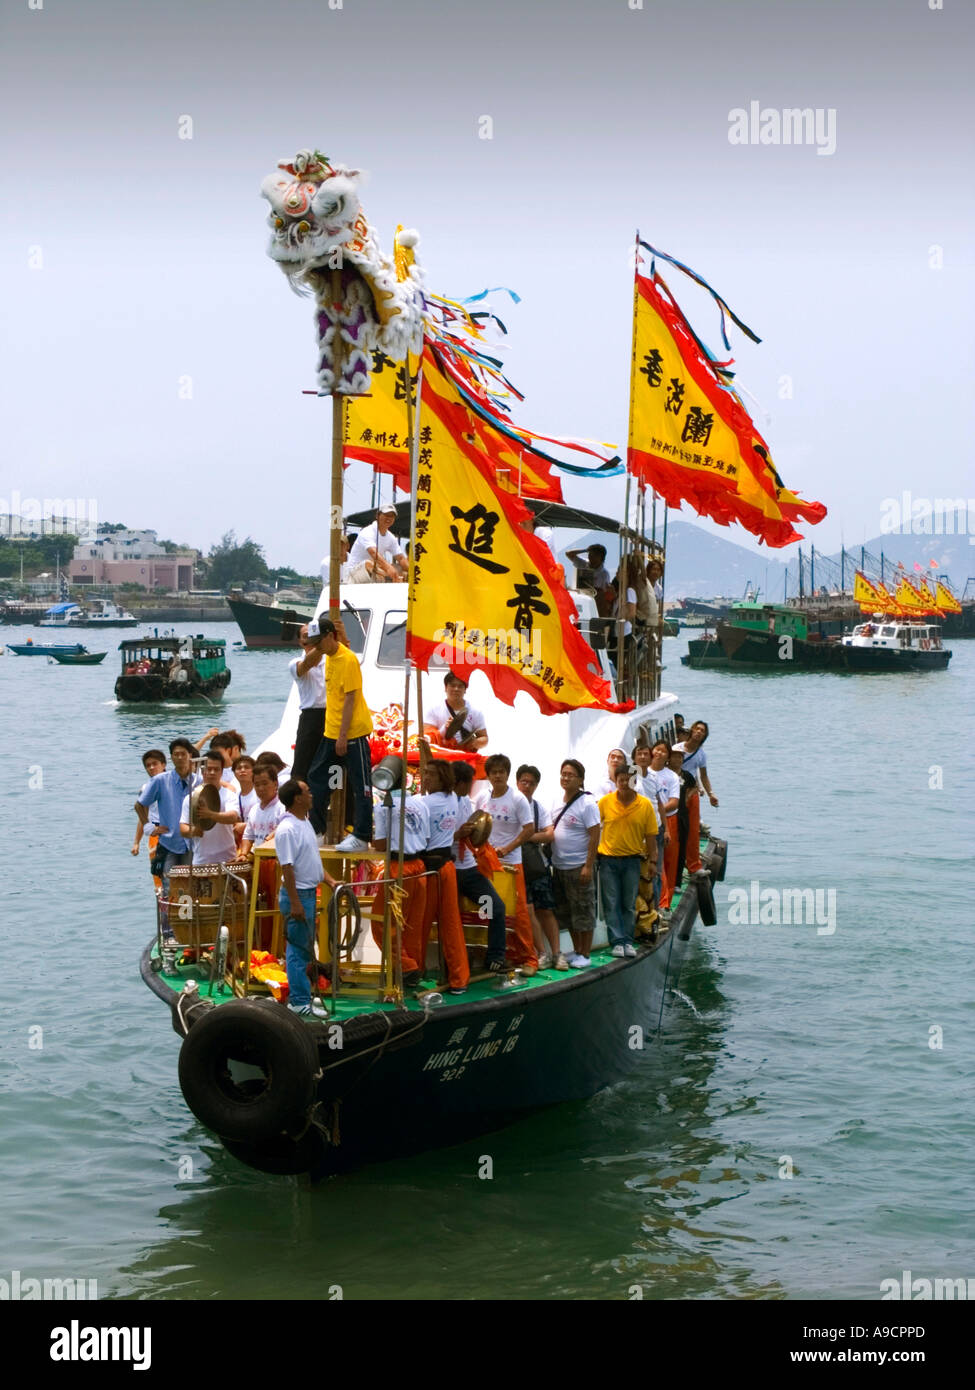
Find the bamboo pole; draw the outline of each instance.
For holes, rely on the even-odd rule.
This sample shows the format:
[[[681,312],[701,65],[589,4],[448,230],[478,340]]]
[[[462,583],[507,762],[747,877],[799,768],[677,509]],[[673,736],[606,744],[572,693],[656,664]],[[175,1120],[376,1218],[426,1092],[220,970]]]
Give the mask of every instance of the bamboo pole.
[[[332,434],[329,590],[328,615],[334,621],[339,618],[340,600],[341,541],[343,514],[343,451],[345,439],[345,397],[339,390],[343,351],[340,326],[337,316],[337,308],[341,301],[342,277],[340,269],[333,269],[330,278],[330,290],[336,315],[332,347],[333,372],[334,378],[332,396]]]

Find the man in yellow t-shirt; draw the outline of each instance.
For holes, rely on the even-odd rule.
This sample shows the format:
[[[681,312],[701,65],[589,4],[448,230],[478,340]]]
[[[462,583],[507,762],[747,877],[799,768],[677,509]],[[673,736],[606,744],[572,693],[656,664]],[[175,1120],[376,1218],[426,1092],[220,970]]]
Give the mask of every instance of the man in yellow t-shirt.
[[[346,819],[352,823],[352,833],[339,842],[337,848],[348,851],[368,850],[373,832],[373,808],[371,786],[371,763],[368,736],[373,730],[372,718],[363,696],[361,668],[355,653],[338,641],[335,624],[329,618],[319,620],[318,640],[326,658],[325,687],[324,736],[308,773],[308,784],[314,797],[310,818],[316,834],[325,834],[331,790],[345,784],[350,798],[346,802]]]
[[[656,871],[658,822],[652,802],[634,791],[637,768],[625,763],[615,768],[616,791],[599,798],[601,833],[598,849],[599,884],[612,952],[615,957],[632,957],[637,954],[634,943],[635,909],[643,860],[648,861],[648,878]]]

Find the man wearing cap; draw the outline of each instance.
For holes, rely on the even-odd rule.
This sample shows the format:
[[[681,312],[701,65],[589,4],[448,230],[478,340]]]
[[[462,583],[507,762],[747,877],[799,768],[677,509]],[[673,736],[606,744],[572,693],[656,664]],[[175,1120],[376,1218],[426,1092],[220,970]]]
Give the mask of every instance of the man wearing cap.
[[[357,658],[350,648],[339,643],[335,625],[330,619],[324,618],[318,621],[318,634],[310,624],[310,636],[315,637],[326,658],[324,734],[308,773],[307,781],[313,795],[310,818],[316,834],[324,834],[331,792],[336,786],[347,787],[346,818],[354,829],[336,848],[348,851],[367,850],[373,834],[373,809],[371,785],[371,761],[368,737],[373,728],[372,717],[363,697],[361,669]]]
[[[395,505],[388,503],[378,509],[376,520],[361,531],[353,544],[348,562],[352,582],[375,582],[398,581],[405,579],[408,568],[407,558],[397,538],[390,529],[397,516]]]

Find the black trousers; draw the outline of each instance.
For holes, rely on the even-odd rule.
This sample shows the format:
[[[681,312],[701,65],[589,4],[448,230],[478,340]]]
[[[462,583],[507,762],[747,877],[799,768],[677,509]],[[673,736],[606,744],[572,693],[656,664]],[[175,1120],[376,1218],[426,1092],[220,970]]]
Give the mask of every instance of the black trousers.
[[[373,836],[373,808],[371,778],[371,762],[368,737],[348,738],[346,755],[338,755],[335,749],[336,740],[323,737],[306,779],[313,795],[313,805],[309,817],[316,833],[324,833],[332,788],[345,785],[347,791],[345,811],[347,823],[351,821],[356,836],[369,844]]]
[[[325,707],[314,707],[300,712],[297,730],[292,767],[292,776],[301,780],[307,780],[309,770],[324,735]]]

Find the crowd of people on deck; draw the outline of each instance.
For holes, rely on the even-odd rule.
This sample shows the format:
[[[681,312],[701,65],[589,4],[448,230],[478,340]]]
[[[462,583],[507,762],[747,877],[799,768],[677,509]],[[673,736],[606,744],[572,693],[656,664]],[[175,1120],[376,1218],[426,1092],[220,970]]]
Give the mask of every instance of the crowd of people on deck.
[[[369,738],[373,722],[362,692],[361,667],[331,621],[326,618],[301,630],[302,654],[289,663],[301,706],[292,766],[269,750],[251,758],[241,733],[211,729],[197,742],[178,736],[169,744],[170,770],[163,749],[151,749],[142,757],[147,779],[136,801],[135,856],[148,830],[151,867],[159,892],[163,940],[169,935],[170,874],[177,865],[249,864],[257,847],[273,844],[282,873],[278,905],[286,926],[289,1007],[303,1016],[319,1015],[306,968],[314,958],[314,899],[320,883],[335,885],[321,863],[333,790],[344,789],[344,823],[353,829],[333,847],[344,854],[373,851],[389,855],[389,878],[399,878],[402,838],[402,924],[395,936],[405,985],[417,986],[426,973],[427,945],[435,918],[450,993],[463,994],[471,981],[461,904],[467,900],[468,925],[482,925],[486,939],[484,974],[582,969],[590,965],[599,889],[613,957],[634,957],[639,925],[666,920],[683,873],[700,871],[700,797],[719,805],[709,782],[705,752],[708,724],[673,718],[678,739],[609,750],[605,776],[587,791],[587,770],[575,757],[564,760],[558,770],[559,796],[538,797],[544,773],[527,762],[514,770],[505,753],[480,754],[489,741],[484,713],[467,702],[467,684],[451,671],[444,678],[444,699],[425,711],[421,780],[416,791],[373,792]],[[381,885],[373,913],[373,933],[381,947],[384,895]],[[567,955],[559,944],[564,930],[573,944]],[[196,792],[212,787],[208,806]],[[475,796],[475,780],[488,785]],[[498,887],[508,885],[507,906]],[[506,918],[514,922],[509,942]]]

